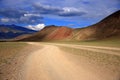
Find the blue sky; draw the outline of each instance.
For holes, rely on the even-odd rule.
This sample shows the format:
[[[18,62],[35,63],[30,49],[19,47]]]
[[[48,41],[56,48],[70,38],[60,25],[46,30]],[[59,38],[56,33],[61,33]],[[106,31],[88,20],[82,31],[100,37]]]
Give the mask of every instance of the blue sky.
[[[29,26],[30,26],[29,28],[38,27],[39,24],[39,27],[42,23],[42,27],[46,25],[51,25],[66,26],[74,28],[76,28],[88,26],[94,24],[98,22],[107,16],[118,10],[120,10],[120,0],[16,0],[0,0],[0,24],[15,24],[28,27]],[[37,29],[39,28],[35,28]]]

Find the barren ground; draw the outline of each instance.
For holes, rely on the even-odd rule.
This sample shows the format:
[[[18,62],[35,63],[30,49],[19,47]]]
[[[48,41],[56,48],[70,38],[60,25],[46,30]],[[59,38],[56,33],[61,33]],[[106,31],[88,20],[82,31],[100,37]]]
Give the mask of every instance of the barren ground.
[[[2,68],[1,66],[1,72],[3,72],[0,76],[2,77],[1,80],[120,80],[120,63],[119,61],[120,57],[120,53],[119,55],[120,50],[119,48],[105,47],[87,46],[74,45],[62,44],[57,44],[39,43],[29,42],[28,45],[29,43],[32,47],[27,48],[26,52],[21,53],[18,57],[13,60],[13,64],[3,66]],[[93,52],[103,54],[103,53],[109,55],[117,56],[117,58],[115,58],[115,62],[119,62],[116,64],[110,63],[107,65],[100,64],[95,61],[93,62],[88,58],[87,57],[78,55],[70,54],[70,51],[61,50],[65,47],[69,47],[69,49],[75,48],[77,49],[81,49],[81,51],[76,53],[82,53],[87,54],[83,52],[82,51],[83,50],[87,50],[90,52],[87,52],[88,54]],[[61,46],[62,48],[60,48]],[[108,67],[109,65],[109,69]]]

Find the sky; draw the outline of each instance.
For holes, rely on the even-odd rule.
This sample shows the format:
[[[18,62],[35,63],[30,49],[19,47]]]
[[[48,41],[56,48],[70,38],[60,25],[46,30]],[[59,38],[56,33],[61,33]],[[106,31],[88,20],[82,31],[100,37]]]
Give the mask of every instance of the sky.
[[[120,10],[120,0],[0,0],[0,24],[15,24],[21,26],[22,26],[35,30],[39,30],[43,28],[44,26],[49,25],[66,26],[73,28],[79,28],[88,26],[94,24],[98,22],[109,15],[115,12],[116,11]]]

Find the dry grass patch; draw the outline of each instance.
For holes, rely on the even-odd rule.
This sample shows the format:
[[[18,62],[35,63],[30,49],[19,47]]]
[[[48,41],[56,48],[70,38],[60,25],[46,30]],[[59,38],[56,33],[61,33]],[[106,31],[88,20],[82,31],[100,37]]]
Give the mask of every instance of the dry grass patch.
[[[61,48],[62,50],[71,54],[83,57],[87,58],[89,63],[96,64],[99,66],[103,67],[116,72],[120,72],[120,56],[115,55],[113,54],[114,55],[110,54],[96,52],[85,50],[73,48],[68,47],[60,46],[60,50]]]
[[[87,45],[92,46],[98,46],[111,47],[115,47],[120,48],[120,38],[118,39],[114,39],[100,40],[95,40],[91,41],[93,40],[80,41],[50,41],[52,42],[48,41],[48,43],[54,43],[67,44],[72,44],[81,45],[85,45],[89,46]]]

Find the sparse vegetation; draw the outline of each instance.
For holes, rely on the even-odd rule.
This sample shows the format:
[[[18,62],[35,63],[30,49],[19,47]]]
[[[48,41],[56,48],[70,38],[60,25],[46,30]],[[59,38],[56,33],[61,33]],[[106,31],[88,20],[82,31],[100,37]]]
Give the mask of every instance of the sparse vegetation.
[[[52,41],[49,43],[60,43],[63,44],[61,43],[66,44],[71,44],[84,45],[96,46],[100,46],[113,47],[120,47],[120,39],[109,39],[105,40],[101,40],[89,41]],[[49,41],[48,40],[48,42],[49,42]]]
[[[26,43],[16,42],[0,42],[0,65],[3,63],[9,63],[18,53],[19,55],[19,53],[21,50],[22,49],[27,45]]]
[[[120,65],[120,56],[109,54],[96,52],[85,50],[73,48],[68,47],[60,46],[60,49],[69,53],[75,55],[82,57],[84,57],[88,59],[90,63],[95,63],[100,66],[107,68],[113,71],[118,71],[119,70],[120,72],[120,67],[119,69]]]

